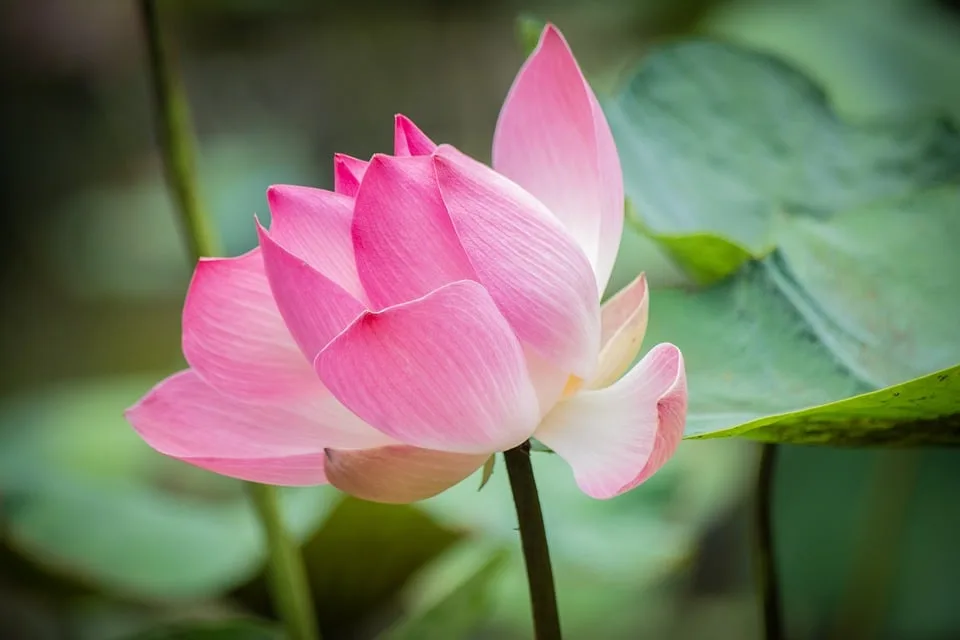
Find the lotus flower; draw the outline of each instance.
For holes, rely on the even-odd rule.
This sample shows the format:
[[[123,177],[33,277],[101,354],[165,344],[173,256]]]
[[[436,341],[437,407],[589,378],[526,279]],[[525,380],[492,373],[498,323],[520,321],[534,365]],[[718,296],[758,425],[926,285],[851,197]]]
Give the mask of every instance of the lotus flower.
[[[497,123],[491,169],[447,145],[437,146],[406,117],[396,116],[394,155],[374,155],[369,163],[340,154],[334,160],[335,191],[276,185],[268,190],[272,228],[259,227],[259,247],[237,258],[202,260],[196,268],[183,309],[183,351],[190,368],[163,380],[126,414],[138,433],[157,451],[225,476],[278,485],[330,484],[358,497],[383,502],[409,502],[432,496],[471,475],[492,455],[536,437],[567,461],[580,488],[592,497],[610,498],[643,482],[671,456],[681,438],[686,412],[686,383],[681,353],[671,344],[658,345],[624,375],[637,356],[647,322],[648,292],[643,275],[600,306],[623,230],[623,185],[618,155],[605,117],[561,34],[549,25],[511,88]]]

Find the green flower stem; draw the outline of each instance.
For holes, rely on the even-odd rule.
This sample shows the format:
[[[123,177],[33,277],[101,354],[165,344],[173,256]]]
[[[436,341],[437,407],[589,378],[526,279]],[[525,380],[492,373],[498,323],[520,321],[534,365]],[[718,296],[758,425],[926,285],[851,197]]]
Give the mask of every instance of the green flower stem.
[[[560,640],[561,632],[552,569],[540,503],[530,458],[530,446],[528,442],[503,453],[518,517],[519,528],[529,585],[534,625],[535,640]]]
[[[188,103],[161,28],[157,0],[140,0],[140,10],[148,51],[151,81],[157,121],[158,136],[162,149],[168,184],[174,198],[184,236],[194,261],[206,256],[220,255],[221,251],[214,225],[201,203],[196,176],[194,142]]]
[[[758,595],[762,615],[765,640],[782,640],[783,636],[781,605],[772,526],[773,486],[778,450],[776,445],[765,443],[761,447],[755,499],[755,565]]]
[[[284,529],[280,513],[276,487],[247,482],[248,492],[264,529],[269,556],[269,583],[274,605],[285,627],[286,637],[290,640],[319,640],[319,634],[312,606],[312,599],[305,569],[297,546]]]
[[[156,0],[138,0],[147,47],[158,131],[169,188],[173,194],[183,233],[194,261],[221,253],[214,225],[202,205],[196,178],[194,144],[188,103],[163,35]],[[274,604],[284,624],[289,640],[318,640],[319,636],[312,607],[312,601],[304,567],[296,543],[285,533],[280,514],[276,489],[271,486],[245,482],[253,505],[262,525],[267,543],[271,592]]]

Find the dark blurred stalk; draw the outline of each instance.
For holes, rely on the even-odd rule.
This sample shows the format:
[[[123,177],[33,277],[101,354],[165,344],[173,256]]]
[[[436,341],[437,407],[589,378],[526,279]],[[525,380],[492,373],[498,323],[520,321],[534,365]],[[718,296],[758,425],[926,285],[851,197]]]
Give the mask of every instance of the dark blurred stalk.
[[[559,640],[561,636],[559,617],[552,569],[541,508],[531,462],[529,441],[503,453],[517,513],[522,547],[528,579],[536,640]]]
[[[782,610],[773,531],[773,485],[778,454],[778,445],[766,443],[761,446],[755,495],[755,538],[754,542],[755,554],[755,567],[758,597],[762,618],[765,640],[783,640]]]
[[[194,261],[206,256],[215,256],[221,253],[214,225],[202,205],[196,178],[194,142],[188,103],[178,73],[174,67],[170,50],[165,41],[156,0],[139,0],[139,6],[147,47],[157,126],[169,188],[173,194],[183,233]],[[273,602],[282,620],[288,640],[319,640],[309,587],[299,550],[285,530],[280,515],[276,489],[272,486],[245,483],[266,537],[269,560],[269,577]]]

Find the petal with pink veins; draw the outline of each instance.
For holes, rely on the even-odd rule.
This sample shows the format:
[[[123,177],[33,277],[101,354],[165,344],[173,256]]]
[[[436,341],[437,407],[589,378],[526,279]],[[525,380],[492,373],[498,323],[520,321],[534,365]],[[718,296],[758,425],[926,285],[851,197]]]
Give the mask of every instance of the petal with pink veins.
[[[380,448],[357,450],[327,450],[326,474],[330,484],[345,492],[361,499],[384,503],[408,503],[432,497],[463,480],[479,468],[490,455],[484,454],[451,453],[406,446],[389,446]]]
[[[597,371],[589,386],[593,388],[601,388],[610,385],[626,372],[639,354],[647,327],[649,307],[649,297],[645,274],[640,274],[637,278],[607,301],[601,308],[601,348]]]
[[[687,389],[682,355],[674,345],[663,343],[655,347],[628,373],[614,384],[604,389],[583,391],[558,404],[538,428],[535,437],[556,452],[570,464],[579,487],[589,496],[602,499],[611,498],[639,485],[654,473],[671,457],[683,435],[687,405]]]
[[[364,161],[345,154],[338,153],[334,155],[334,188],[335,192],[351,197],[355,196],[367,167],[368,163]]]
[[[277,243],[271,234],[258,224],[259,240],[266,272],[275,301],[287,327],[307,359],[312,362],[321,349],[325,346],[365,310],[365,306],[335,282],[301,259],[291,253]]]
[[[375,312],[366,312],[320,353],[314,363],[318,375],[330,391],[347,407],[371,425],[404,444],[436,450],[465,453],[489,453],[516,446],[530,436],[539,420],[539,407],[518,340],[485,289],[474,281],[458,281],[440,288],[419,299]]]
[[[287,250],[339,285],[360,301],[365,299],[357,272],[351,233],[354,201],[351,197],[321,189],[282,185],[274,185],[269,188],[267,193],[271,214],[270,236]]]
[[[352,230],[359,276],[372,307],[378,309],[416,299],[450,282],[474,278],[473,272],[441,199],[430,156],[394,157],[377,154],[373,157],[357,195]]]
[[[451,147],[443,145],[434,157],[437,181],[450,218],[479,281],[484,285],[521,340],[559,368],[585,378],[591,375],[596,365],[600,333],[599,296],[590,264],[577,244],[538,200],[508,179]]]
[[[593,265],[598,289],[602,292],[609,278],[622,235],[624,208],[623,184],[619,158],[609,126],[566,41],[555,27],[547,25],[536,48],[519,72],[501,110],[494,137],[493,167],[516,182],[544,203],[576,239]]]
[[[395,117],[394,148],[394,156],[414,156],[431,155],[438,146],[420,130],[410,119],[398,113]]]
[[[126,413],[126,417],[144,440],[161,453],[218,473],[253,481],[287,485],[307,485],[325,482],[323,449],[327,447],[372,447],[389,445],[392,440],[367,425],[328,395],[281,406],[258,405],[224,395],[208,384],[195,371],[187,370],[173,375],[160,383]]]
[[[197,265],[185,301],[182,320],[182,345],[184,356],[192,368],[211,385],[223,393],[239,398],[261,401],[284,402],[289,399],[326,393],[307,359],[302,354],[287,328],[274,300],[264,268],[261,253],[258,248],[237,258],[203,259]]]

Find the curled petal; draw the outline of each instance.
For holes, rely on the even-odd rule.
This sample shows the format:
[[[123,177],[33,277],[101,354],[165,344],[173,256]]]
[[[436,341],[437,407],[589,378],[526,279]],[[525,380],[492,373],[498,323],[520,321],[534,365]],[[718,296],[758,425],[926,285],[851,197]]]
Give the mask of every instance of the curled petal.
[[[275,185],[269,188],[267,193],[271,214],[271,225],[270,232],[273,239],[287,250],[336,283],[360,301],[365,299],[357,272],[351,234],[354,200],[350,197],[325,190],[306,187]]]
[[[145,441],[161,453],[221,474],[253,481],[287,485],[303,485],[325,483],[323,449],[328,446],[339,447],[382,446],[392,441],[362,422],[328,395],[303,402],[292,402],[284,406],[254,404],[224,395],[208,384],[191,369],[173,375],[160,383],[126,413],[126,417]]]
[[[239,398],[282,402],[288,399],[325,393],[308,360],[302,355],[286,326],[274,301],[259,248],[239,257],[224,259],[203,259],[198,263],[187,294],[183,312],[182,348],[187,361],[196,372],[219,391]]]
[[[398,157],[374,155],[357,195],[352,232],[359,276],[372,307],[378,309],[416,299],[452,281],[473,278],[473,272],[441,199],[434,174],[431,156]]]
[[[275,301],[288,329],[296,341],[305,357],[312,361],[324,346],[365,310],[364,306],[334,281],[328,278],[305,261],[293,255],[275,241],[270,233],[258,224],[258,232],[265,267]]]
[[[351,197],[355,196],[367,167],[368,163],[359,159],[343,154],[338,153],[334,155],[334,188],[335,192]]]
[[[529,378],[519,341],[482,286],[474,282],[460,281],[445,286],[419,299],[377,312],[366,312],[321,352],[314,363],[321,380],[341,402],[368,423],[404,444],[436,450],[466,453],[488,453],[515,446],[530,436],[539,420],[537,397]]]
[[[609,126],[566,41],[555,27],[547,25],[536,48],[519,72],[508,94],[498,119],[493,146],[493,167],[542,201],[560,220],[578,242],[594,268],[598,290],[604,289],[611,273],[622,233],[624,201],[622,175],[618,155]]]
[[[649,307],[649,297],[645,274],[640,274],[637,278],[607,301],[601,308],[601,348],[597,371],[589,386],[593,388],[601,388],[610,385],[626,372],[639,354],[647,327]]]
[[[374,449],[352,450],[327,450],[327,474],[330,484],[345,492],[361,499],[385,503],[408,503],[429,498],[460,482],[479,468],[490,454],[469,454],[444,452],[406,446],[389,446]]]
[[[626,375],[613,385],[604,389],[583,391],[558,404],[538,428],[535,437],[551,448],[571,465],[579,487],[590,496],[602,499],[611,498],[639,485],[660,468],[675,451],[682,436],[686,417],[687,391],[682,355],[674,345],[664,343],[656,346]]]
[[[431,155],[438,146],[424,134],[410,119],[398,113],[395,117],[394,150],[394,156],[410,156]]]
[[[484,285],[521,340],[558,367],[581,377],[588,377],[595,367],[599,344],[599,297],[590,264],[578,246],[538,200],[508,179],[450,147],[443,145],[434,157],[437,180],[443,200],[465,252],[480,282]]]

